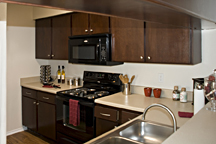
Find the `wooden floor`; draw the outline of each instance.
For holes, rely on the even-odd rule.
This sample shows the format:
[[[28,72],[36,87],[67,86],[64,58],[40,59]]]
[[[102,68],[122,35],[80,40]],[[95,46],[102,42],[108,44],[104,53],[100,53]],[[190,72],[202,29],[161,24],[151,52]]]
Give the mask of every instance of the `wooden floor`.
[[[49,143],[43,140],[38,137],[33,135],[30,133],[26,131],[22,131],[24,132],[20,132],[9,136],[7,136],[7,144],[49,144]]]

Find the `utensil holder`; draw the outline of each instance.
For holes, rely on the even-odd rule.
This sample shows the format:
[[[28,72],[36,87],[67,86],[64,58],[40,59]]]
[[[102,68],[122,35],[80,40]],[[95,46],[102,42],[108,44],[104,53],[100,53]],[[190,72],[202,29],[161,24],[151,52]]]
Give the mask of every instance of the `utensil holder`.
[[[123,89],[122,87],[122,93],[125,95],[130,95],[131,93],[131,88],[130,83],[126,83],[122,85]]]

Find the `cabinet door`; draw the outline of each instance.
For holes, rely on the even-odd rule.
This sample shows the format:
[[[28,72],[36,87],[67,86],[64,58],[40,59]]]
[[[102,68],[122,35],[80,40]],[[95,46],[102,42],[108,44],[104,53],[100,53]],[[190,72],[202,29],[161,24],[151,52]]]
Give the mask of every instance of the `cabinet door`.
[[[122,124],[130,120],[131,120],[136,117],[142,114],[143,113],[135,112],[131,112],[123,110],[122,109],[122,113],[120,114],[122,114],[121,119],[121,124]]]
[[[71,36],[71,15],[69,14],[70,15],[65,15],[54,17],[52,19],[52,59],[68,60],[68,37]]]
[[[22,99],[22,121],[23,125],[34,131],[37,131],[37,123],[36,118],[37,120],[36,113],[36,101],[37,100],[33,99],[23,96]]]
[[[117,125],[118,127],[118,123],[116,122],[109,121],[104,119],[96,118],[96,136],[98,136],[116,127]]]
[[[48,19],[44,19],[36,20],[36,58],[39,59],[50,59],[51,57],[51,18],[46,18]]]
[[[43,102],[39,101],[38,104],[38,132],[43,135],[54,140],[56,140],[56,114],[55,105],[50,104]]]
[[[89,27],[88,21],[88,17],[89,15],[85,13],[76,13],[72,14],[72,35],[82,35],[89,34],[89,30],[87,29],[89,29],[88,25]]]
[[[106,33],[109,33],[109,17],[106,16],[94,15],[91,14],[89,17],[90,17],[89,22],[90,20],[90,30],[89,28],[90,34]]]
[[[112,43],[112,59],[113,61],[126,62],[144,62],[144,22],[135,20],[119,18],[111,17],[111,23]]]
[[[169,25],[153,23],[148,23],[147,21],[146,26],[146,60],[147,62],[160,63],[173,63],[186,64],[190,63],[190,57],[191,53],[190,46],[190,29],[186,28],[182,28],[170,26]]]

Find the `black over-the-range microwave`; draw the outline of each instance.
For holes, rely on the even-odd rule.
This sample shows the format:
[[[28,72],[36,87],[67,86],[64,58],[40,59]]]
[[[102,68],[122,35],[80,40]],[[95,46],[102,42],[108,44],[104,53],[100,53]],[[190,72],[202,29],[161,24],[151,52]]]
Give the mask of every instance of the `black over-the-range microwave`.
[[[113,62],[112,59],[111,38],[111,34],[97,34],[95,35],[89,35],[73,36],[69,37],[69,63],[79,63],[84,64],[103,65],[116,65],[123,64],[123,62]]]

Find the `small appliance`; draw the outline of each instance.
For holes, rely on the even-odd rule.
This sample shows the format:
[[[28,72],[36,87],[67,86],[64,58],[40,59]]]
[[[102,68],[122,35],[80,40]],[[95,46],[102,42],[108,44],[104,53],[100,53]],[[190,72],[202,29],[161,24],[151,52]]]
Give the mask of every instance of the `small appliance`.
[[[69,37],[69,56],[68,54],[69,59],[69,63],[78,63],[85,64],[104,65],[116,65],[123,64],[123,62],[113,62],[112,59],[111,37],[111,34],[98,34],[94,35],[89,35],[73,36]]]

